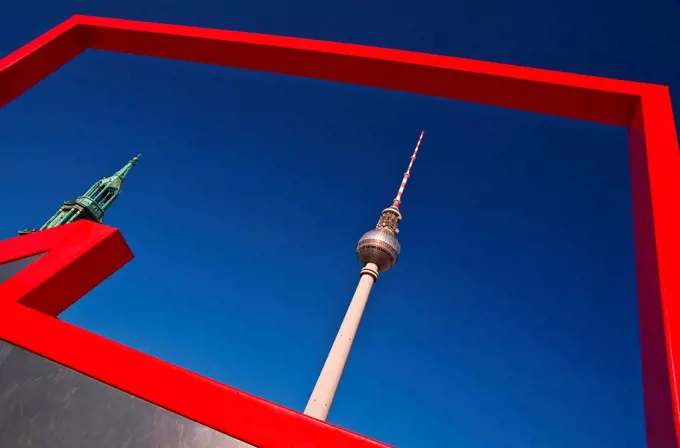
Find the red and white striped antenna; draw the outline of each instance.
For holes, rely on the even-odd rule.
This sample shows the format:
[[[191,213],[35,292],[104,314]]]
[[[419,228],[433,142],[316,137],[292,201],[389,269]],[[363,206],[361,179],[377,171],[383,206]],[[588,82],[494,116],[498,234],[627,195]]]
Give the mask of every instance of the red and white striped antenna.
[[[393,202],[393,207],[398,209],[401,202],[401,198],[410,175],[413,164],[417,156],[418,151],[425,131],[421,131],[420,135],[409,163],[407,171],[405,173],[400,186],[397,194]]]

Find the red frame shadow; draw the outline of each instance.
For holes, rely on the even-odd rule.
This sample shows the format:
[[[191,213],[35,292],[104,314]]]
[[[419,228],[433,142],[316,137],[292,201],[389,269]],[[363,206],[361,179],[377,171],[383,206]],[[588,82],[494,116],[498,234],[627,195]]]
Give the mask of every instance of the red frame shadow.
[[[403,51],[275,36],[75,15],[0,61],[0,107],[8,103],[87,48],[251,69],[405,91],[627,127],[629,140],[647,444],[649,448],[679,447],[680,424],[678,408],[678,352],[673,350],[680,338],[680,215],[676,211],[680,190],[680,155],[668,88],[662,86]],[[149,401],[262,448],[289,446],[357,447],[386,446],[198,376],[65,323],[54,317],[129,260],[132,255],[116,229],[89,223],[77,223],[0,243],[0,263],[51,248],[49,253],[0,286],[0,337]],[[165,393],[168,382],[174,384],[173,394]],[[77,286],[68,280],[78,278]],[[97,263],[86,262],[97,257]]]

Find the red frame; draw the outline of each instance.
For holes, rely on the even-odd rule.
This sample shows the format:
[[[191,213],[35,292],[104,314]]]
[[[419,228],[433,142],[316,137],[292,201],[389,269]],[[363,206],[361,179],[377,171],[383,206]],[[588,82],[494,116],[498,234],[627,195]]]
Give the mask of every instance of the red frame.
[[[647,446],[651,448],[679,447],[678,371],[679,353],[673,350],[680,338],[680,237],[680,215],[675,210],[680,191],[680,155],[668,88],[661,86],[404,51],[265,35],[75,15],[0,61],[0,108],[88,48],[236,67],[412,92],[628,127],[640,320]],[[260,447],[303,446],[345,447],[386,446],[213,382],[52,318],[125,263],[132,256],[116,230],[88,223],[79,223],[0,243],[0,262],[47,247],[54,250],[0,286],[0,337],[157,404]],[[161,384],[171,382],[179,386],[168,396]],[[76,248],[65,245],[69,238],[80,241]],[[82,286],[75,287],[67,280],[77,277]],[[81,261],[97,256],[97,264]],[[37,328],[51,335],[43,338]],[[135,366],[134,371],[120,366]]]
[[[117,229],[87,221],[81,221],[0,242],[0,264],[41,253],[45,254],[0,285],[0,339],[24,348],[167,409],[261,448],[276,447],[331,447],[384,448],[388,446],[210,380],[57,319],[56,316],[132,259],[133,255]]]

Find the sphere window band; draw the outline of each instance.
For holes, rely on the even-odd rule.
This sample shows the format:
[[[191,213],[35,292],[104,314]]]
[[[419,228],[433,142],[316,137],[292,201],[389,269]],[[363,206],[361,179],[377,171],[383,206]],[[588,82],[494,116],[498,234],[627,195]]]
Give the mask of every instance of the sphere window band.
[[[373,229],[363,235],[358,244],[357,249],[357,254],[360,261],[364,266],[369,263],[375,263],[379,268],[379,272],[385,272],[392,268],[398,261],[400,254],[400,244],[397,238],[392,232],[381,229]]]

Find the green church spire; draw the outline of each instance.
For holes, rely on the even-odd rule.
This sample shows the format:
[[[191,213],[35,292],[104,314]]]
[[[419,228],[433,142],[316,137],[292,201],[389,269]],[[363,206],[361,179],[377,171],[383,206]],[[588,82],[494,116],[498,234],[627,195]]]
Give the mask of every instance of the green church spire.
[[[39,229],[28,229],[20,231],[19,234],[22,235],[54,227],[76,221],[81,219],[85,219],[101,223],[105,212],[120,194],[121,185],[133,167],[138,161],[141,154],[138,154],[119,170],[111,176],[103,178],[90,187],[88,191],[74,201],[66,201],[52,217]]]

